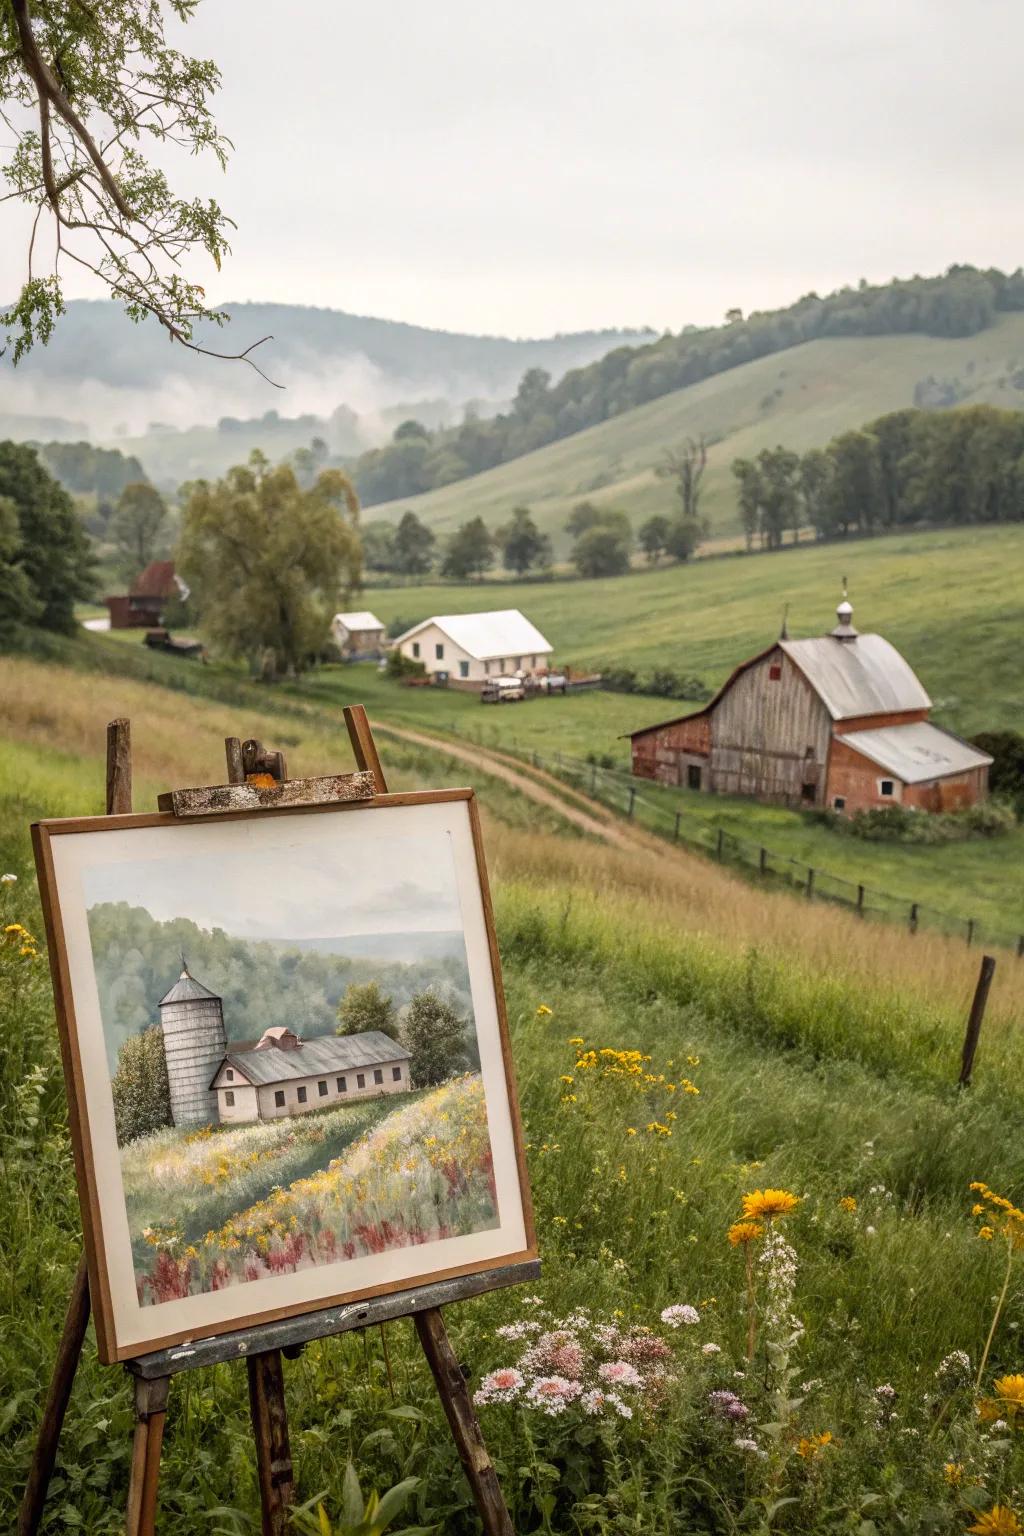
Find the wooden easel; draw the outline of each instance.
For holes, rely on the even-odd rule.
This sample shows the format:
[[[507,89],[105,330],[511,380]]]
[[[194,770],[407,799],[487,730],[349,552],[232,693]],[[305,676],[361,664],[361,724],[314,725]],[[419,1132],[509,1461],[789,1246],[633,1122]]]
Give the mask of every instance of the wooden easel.
[[[181,1371],[243,1358],[246,1362],[264,1536],[281,1536],[287,1529],[294,1491],[282,1357],[295,1358],[307,1342],[411,1316],[438,1391],[486,1536],[515,1536],[463,1373],[448,1337],[441,1311],[444,1304],[538,1277],[540,1262],[531,1260],[203,1339],[136,1357],[124,1366],[134,1379],[135,1427],[126,1516],[127,1536],[154,1536],[161,1448],[171,1377]],[[228,786],[173,791],[159,797],[160,809],[188,815],[210,814],[243,806],[320,804],[387,793],[386,782],[364,708],[356,706],[343,710],[358,773],[319,779],[288,781],[283,753],[265,750],[258,741],[226,740]],[[63,1423],[90,1315],[90,1291],[85,1256],[77,1269],[19,1515],[17,1536],[35,1536],[40,1524]],[[120,718],[107,726],[106,814],[118,815],[132,812],[130,722]]]

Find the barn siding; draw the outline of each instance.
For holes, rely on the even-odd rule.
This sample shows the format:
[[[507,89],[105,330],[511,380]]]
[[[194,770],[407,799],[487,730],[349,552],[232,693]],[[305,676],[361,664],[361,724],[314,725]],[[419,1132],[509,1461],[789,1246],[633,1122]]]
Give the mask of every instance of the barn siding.
[[[794,805],[823,803],[832,723],[827,709],[796,666],[781,650],[774,650],[741,673],[713,710],[709,787],[718,792],[753,796],[760,799]],[[814,800],[803,800],[803,784],[814,784]],[[770,678],[773,666],[781,669],[778,680]]]

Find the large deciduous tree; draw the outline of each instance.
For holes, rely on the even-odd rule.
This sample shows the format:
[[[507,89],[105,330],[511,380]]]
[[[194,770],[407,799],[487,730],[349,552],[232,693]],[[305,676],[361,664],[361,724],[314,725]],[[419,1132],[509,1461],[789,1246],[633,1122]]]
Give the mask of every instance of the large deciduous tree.
[[[470,1062],[466,1022],[450,1002],[433,991],[418,993],[411,1001],[403,1026],[403,1041],[410,1054],[410,1073],[414,1086],[418,1088],[436,1085],[466,1069]]]
[[[160,534],[166,519],[166,506],[158,491],[150,483],[136,482],[125,486],[109,524],[109,531],[115,545],[122,574],[130,581],[152,561],[157,551]]]
[[[395,570],[402,575],[425,575],[431,568],[436,540],[435,534],[410,510],[404,513],[394,533],[393,548]]]
[[[707,463],[707,448],[705,439],[702,435],[697,438],[688,438],[680,449],[666,452],[656,471],[660,477],[672,480],[680,503],[680,514],[685,521],[699,521],[701,486]]]
[[[174,341],[215,355],[251,358],[252,344],[239,354],[215,353],[194,341],[197,322],[222,323],[226,316],[208,307],[202,285],[188,274],[188,263],[205,252],[219,270],[231,223],[214,199],[181,197],[172,190],[165,167],[174,148],[190,156],[209,151],[224,167],[229,143],[217,129],[210,104],[221,78],[213,61],[192,58],[168,43],[165,22],[188,22],[199,0],[0,0],[0,103],[8,154],[1,170],[5,199],[27,207],[25,280],[16,299],[0,312],[0,324],[16,363],[36,341],[47,342],[64,307],[62,281],[69,262],[94,274],[134,321],[152,315]]]
[[[525,575],[532,569],[549,565],[551,560],[551,543],[549,538],[539,530],[528,507],[520,506],[513,509],[511,521],[499,528],[496,535],[505,568],[519,576]]]
[[[309,490],[301,489],[290,465],[271,466],[264,456],[254,452],[247,466],[234,468],[217,484],[194,486],[185,508],[177,562],[196,602],[202,631],[225,653],[246,659],[254,670],[271,679],[304,671],[324,646],[332,616],[343,593],[358,584],[361,572],[357,498],[347,477],[337,469],[323,471]]]
[[[481,580],[485,571],[493,564],[495,556],[495,546],[493,537],[479,516],[461,525],[450,537],[441,569],[442,575],[461,579],[474,576]]]
[[[43,468],[34,449],[24,444],[0,441],[0,497],[14,507],[17,518],[17,545],[12,547],[13,533],[7,514],[9,561],[20,569],[31,590],[35,612],[34,621],[42,627],[70,634],[75,628],[74,604],[93,595],[94,560],[86,532],[66,491]]]

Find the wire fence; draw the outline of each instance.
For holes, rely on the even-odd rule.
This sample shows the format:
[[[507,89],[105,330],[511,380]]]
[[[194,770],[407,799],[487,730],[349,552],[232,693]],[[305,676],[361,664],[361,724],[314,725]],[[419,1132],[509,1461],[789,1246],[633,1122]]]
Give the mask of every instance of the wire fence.
[[[975,917],[956,914],[844,877],[688,814],[685,807],[672,809],[645,796],[641,784],[628,771],[609,768],[560,752],[544,753],[514,745],[500,745],[499,749],[553,775],[587,797],[673,843],[733,866],[738,866],[758,878],[787,887],[811,899],[843,905],[863,918],[903,924],[911,934],[924,930],[942,933],[971,945],[984,943],[1007,949],[1024,959],[1024,934],[997,929]],[[476,736],[452,723],[454,734]]]

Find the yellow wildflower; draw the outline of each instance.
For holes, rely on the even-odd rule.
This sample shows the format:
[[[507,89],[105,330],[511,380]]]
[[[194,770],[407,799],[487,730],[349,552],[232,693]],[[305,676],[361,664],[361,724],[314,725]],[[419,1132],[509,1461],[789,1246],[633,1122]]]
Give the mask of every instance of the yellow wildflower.
[[[542,1003],[537,1008],[536,1013],[538,1017],[544,1017],[552,1015],[552,1009],[547,1005]]]
[[[994,1393],[1006,1412],[1006,1416],[1015,1419],[1024,1415],[1024,1374],[1016,1373],[1006,1375],[995,1380],[993,1387]]]
[[[839,1207],[844,1211],[851,1213],[856,1212],[858,1205],[856,1198],[849,1196],[844,1196],[839,1201]]]
[[[963,1480],[964,1472],[964,1466],[960,1463],[946,1462],[943,1467],[943,1475],[946,1482],[950,1487],[956,1487],[960,1486]]]
[[[834,1442],[830,1431],[824,1431],[809,1437],[801,1437],[797,1446],[797,1453],[806,1460],[811,1460],[824,1448]]]
[[[994,1230],[991,1226],[985,1225],[980,1228],[977,1235],[983,1240],[990,1241],[994,1238]]]
[[[787,1191],[780,1189],[765,1188],[751,1192],[743,1196],[742,1205],[743,1215],[748,1218],[769,1220],[792,1212],[800,1202],[800,1198]]]
[[[1022,1528],[1016,1513],[1007,1506],[995,1504],[989,1511],[979,1515],[975,1523],[967,1528],[971,1536],[1021,1536]]]
[[[574,1077],[569,1074],[562,1074],[559,1080],[564,1084],[571,1086],[574,1082]]]
[[[568,1044],[577,1047],[584,1045],[584,1041],[582,1037],[573,1037],[568,1040]]]
[[[729,1243],[733,1246],[741,1246],[754,1242],[763,1235],[764,1228],[760,1223],[753,1221],[740,1221],[733,1224],[728,1230],[727,1236]]]

